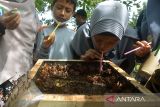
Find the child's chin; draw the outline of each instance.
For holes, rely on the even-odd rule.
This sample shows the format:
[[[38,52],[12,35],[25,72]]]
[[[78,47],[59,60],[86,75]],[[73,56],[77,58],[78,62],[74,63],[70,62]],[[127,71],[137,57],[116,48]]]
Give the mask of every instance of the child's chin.
[[[61,25],[65,25],[68,21],[64,21],[66,22],[61,22]]]

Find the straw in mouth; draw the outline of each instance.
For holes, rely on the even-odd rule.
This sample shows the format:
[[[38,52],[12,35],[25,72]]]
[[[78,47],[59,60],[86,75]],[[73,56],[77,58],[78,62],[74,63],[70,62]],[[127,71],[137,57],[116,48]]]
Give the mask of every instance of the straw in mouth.
[[[103,52],[101,53],[100,66],[100,72],[104,71],[103,70]]]

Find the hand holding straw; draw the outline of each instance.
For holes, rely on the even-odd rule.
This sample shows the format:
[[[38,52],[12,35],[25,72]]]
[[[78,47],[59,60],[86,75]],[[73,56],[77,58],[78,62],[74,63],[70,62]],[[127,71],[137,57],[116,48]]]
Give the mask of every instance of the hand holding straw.
[[[132,53],[142,48],[143,47],[138,47],[136,48],[124,53],[124,55],[127,55]],[[147,44],[150,45],[151,45],[151,41],[150,43]]]
[[[58,27],[60,26],[61,22],[58,22],[57,26],[55,28],[51,33],[48,38],[48,40],[49,40],[55,36],[54,34]]]

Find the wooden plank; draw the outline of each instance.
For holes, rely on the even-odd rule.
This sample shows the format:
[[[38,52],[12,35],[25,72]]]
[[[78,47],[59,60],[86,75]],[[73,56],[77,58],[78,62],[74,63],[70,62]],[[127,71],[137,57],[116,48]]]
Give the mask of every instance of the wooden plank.
[[[154,51],[152,52],[151,53],[147,59],[142,65],[138,73],[140,75],[146,78],[147,79],[149,79],[152,74],[153,74],[155,70],[160,68],[159,59],[160,61],[160,50],[156,56],[155,55],[155,51]]]
[[[131,84],[132,84],[143,93],[146,94],[152,94],[150,93],[154,94],[153,93],[139,83],[133,78],[123,70],[115,64],[112,62],[107,60],[103,60],[103,62],[105,62],[109,64],[112,68],[118,72],[124,77],[128,80],[129,80]],[[56,60],[50,59],[42,59],[38,60],[34,67],[33,67],[29,73],[29,78],[32,79],[33,79],[33,78],[42,64],[43,62],[47,61],[51,62],[58,61],[65,61],[80,62],[84,62],[84,60],[66,60],[60,59]]]
[[[28,73],[28,77],[29,79],[33,79],[33,78],[36,74],[38,70],[44,61],[43,59],[39,59],[36,63]]]
[[[156,95],[153,93],[145,87],[143,86],[139,83],[138,82],[138,81],[133,78],[123,70],[112,62],[111,61],[107,61],[113,68],[114,69],[122,75],[124,76],[122,77],[124,77],[128,80],[129,80],[132,85],[133,85],[143,93],[143,94],[148,95]]]
[[[61,106],[70,107],[105,107],[104,103],[106,103],[106,99],[105,101],[106,95],[89,95],[91,96],[85,95],[78,95],[60,94],[48,94],[42,93],[42,97],[39,101],[29,107],[63,107]],[[24,87],[18,88],[14,88],[17,90],[14,90],[12,96],[9,101],[7,107],[13,107],[14,101],[19,97],[16,95],[22,95],[22,94],[25,88],[26,91],[28,86],[31,82],[30,80],[32,80],[43,63],[43,62],[47,61],[51,62],[56,61],[65,61],[63,60],[55,60],[41,59],[37,61],[37,62],[34,66],[29,72],[28,74],[28,78],[29,80],[25,82]],[[103,62],[105,62],[109,64],[110,66],[124,77],[141,92],[145,95],[148,95],[150,99],[159,99],[159,97],[158,97],[146,88],[139,84],[134,78],[130,77],[127,73],[112,62],[104,60]],[[30,95],[26,96],[25,96],[24,100],[23,98],[20,100],[24,101],[31,100],[31,96]],[[85,62],[82,60],[64,60],[66,61],[81,62]],[[23,82],[19,84],[18,85],[22,86],[23,84]],[[111,93],[105,93],[108,94],[113,94]],[[32,97],[34,97],[33,95]]]

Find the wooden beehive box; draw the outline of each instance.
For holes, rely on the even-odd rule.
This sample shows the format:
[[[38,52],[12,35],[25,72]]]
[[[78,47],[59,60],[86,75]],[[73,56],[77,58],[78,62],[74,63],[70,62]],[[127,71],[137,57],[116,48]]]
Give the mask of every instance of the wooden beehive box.
[[[17,87],[19,87],[14,89],[6,104],[6,107],[17,107],[17,101],[24,102],[28,102],[33,96],[35,101],[35,102],[30,105],[25,107],[104,107],[109,104],[107,104],[106,95],[121,94],[119,93],[128,94],[135,94],[139,93],[146,96],[148,95],[151,99],[151,95],[155,100],[160,98],[156,96],[147,89],[141,85],[133,78],[128,75],[128,74],[113,63],[109,61],[103,61],[103,72],[99,71],[99,61],[88,62],[80,60],[66,60],[68,61],[60,60],[42,60],[40,59],[34,66],[29,73],[20,79]],[[31,85],[33,83],[36,90],[29,94],[24,97],[19,97],[20,95],[24,96],[23,94]],[[37,95],[31,95],[38,91],[42,93],[38,95],[39,99],[40,100],[35,100]],[[129,107],[132,107],[130,102]],[[144,106],[149,107],[148,104]],[[118,107],[115,104],[114,107]],[[135,107],[135,104],[132,105]]]

